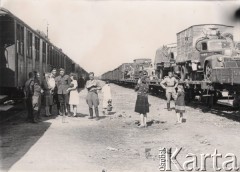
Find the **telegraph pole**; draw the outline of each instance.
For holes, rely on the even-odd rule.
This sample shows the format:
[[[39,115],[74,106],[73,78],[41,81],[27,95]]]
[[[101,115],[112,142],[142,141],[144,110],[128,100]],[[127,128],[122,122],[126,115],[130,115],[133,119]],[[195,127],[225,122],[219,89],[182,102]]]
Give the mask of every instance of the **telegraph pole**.
[[[48,27],[49,25],[47,21],[47,23],[47,39],[48,37]]]

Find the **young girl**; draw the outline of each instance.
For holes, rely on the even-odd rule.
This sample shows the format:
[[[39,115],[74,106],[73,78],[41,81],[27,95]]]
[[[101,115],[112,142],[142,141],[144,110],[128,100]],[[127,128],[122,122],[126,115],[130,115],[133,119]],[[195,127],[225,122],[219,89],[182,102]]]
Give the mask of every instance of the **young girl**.
[[[137,92],[137,98],[135,106],[135,112],[139,113],[140,115],[140,128],[145,127],[147,127],[147,114],[149,111],[148,93],[149,91],[148,79],[145,73],[144,75],[139,81],[135,89]]]
[[[69,104],[73,106],[73,114],[74,112],[73,116],[75,117],[77,112],[77,106],[79,103],[79,94],[77,90],[78,85],[77,82],[77,75],[72,73],[71,75],[70,73],[70,79],[72,80],[70,85],[72,86],[66,90],[69,92],[70,90],[70,93]]]
[[[184,112],[185,114],[185,99],[184,101],[185,96],[184,89],[182,85],[178,85],[177,89],[178,87],[178,89],[176,97],[176,106],[175,108],[177,116],[177,123],[182,123],[183,115]]]
[[[107,111],[108,105],[109,107],[109,102],[112,102],[111,89],[109,82],[110,81],[106,81],[106,84],[102,87],[103,99],[103,103],[102,108],[103,106],[103,112],[104,116],[106,113],[107,115],[109,111]]]

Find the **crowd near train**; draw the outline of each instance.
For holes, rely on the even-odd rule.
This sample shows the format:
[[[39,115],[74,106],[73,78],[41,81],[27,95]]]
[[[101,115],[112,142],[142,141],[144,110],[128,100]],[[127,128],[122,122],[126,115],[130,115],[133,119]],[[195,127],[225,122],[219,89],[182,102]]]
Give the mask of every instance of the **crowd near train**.
[[[149,87],[152,92],[158,94],[164,91],[160,83],[167,75],[170,70],[179,81],[179,84],[183,85],[187,95],[186,98],[190,101],[197,97],[202,98],[207,97],[207,101],[212,105],[220,99],[226,98],[232,100],[232,106],[239,106],[240,78],[240,43],[234,40],[233,34],[234,30],[234,27],[220,24],[202,24],[200,25],[194,25],[176,34],[177,38],[176,43],[167,44],[157,49],[154,62],[149,58],[136,59],[131,63],[124,63],[115,69],[102,74],[101,79],[110,81],[119,84],[132,86],[136,85],[143,72],[147,72],[149,79]]]
[[[4,8],[0,8],[0,88],[1,94],[7,95],[11,97],[15,96],[19,93],[21,94],[25,83],[28,78],[28,74],[33,71],[37,71],[42,74],[51,71],[51,69],[55,68],[57,69],[64,68],[67,74],[76,73],[79,78],[87,78],[88,76],[87,72],[63,52],[62,50],[51,43],[47,35],[40,31],[33,29],[16,16]]]

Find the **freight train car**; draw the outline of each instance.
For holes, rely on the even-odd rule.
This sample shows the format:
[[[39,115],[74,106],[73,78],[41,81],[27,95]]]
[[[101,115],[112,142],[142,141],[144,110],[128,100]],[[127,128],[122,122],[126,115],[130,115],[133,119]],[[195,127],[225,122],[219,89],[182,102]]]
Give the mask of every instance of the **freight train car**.
[[[105,80],[106,81],[107,80],[112,81],[113,79],[113,71],[109,71],[105,73],[101,76],[101,80]]]
[[[184,85],[188,101],[190,101],[197,96],[202,99],[207,98],[209,105],[213,105],[219,99],[223,99],[226,94],[228,100],[232,99],[234,106],[239,106],[240,94],[240,44],[233,41],[233,26],[229,26],[218,24],[204,24],[200,25],[194,25],[178,33],[177,34],[177,44],[164,46],[157,50],[155,58],[155,63],[154,65],[156,74],[158,74],[158,78],[150,81],[150,90],[157,94],[165,92],[160,85],[161,80],[168,74],[162,71],[173,71],[176,77],[180,79],[179,83]],[[137,83],[137,78],[140,78],[139,72],[144,69],[135,64],[135,66],[138,66],[138,73],[135,73],[135,80],[131,81],[133,85]],[[130,82],[127,79],[124,83]],[[140,59],[140,63],[144,61]]]
[[[228,91],[228,97],[236,97],[239,93],[240,89],[238,80],[240,75],[240,57],[236,54],[238,54],[237,45],[233,40],[233,26],[229,26],[216,24],[204,24],[202,25],[195,25],[188,28],[178,33],[177,34],[177,56],[176,56],[172,66],[168,67],[163,66],[163,70],[165,69],[173,71],[181,79],[181,83],[185,85],[189,100],[197,96],[201,96],[210,97],[216,102],[218,98],[222,98],[222,91]],[[156,59],[158,59],[158,63],[162,63],[166,61],[164,56],[156,56]],[[165,72],[165,77],[167,74]]]
[[[143,58],[139,59],[136,59],[132,62],[134,63],[124,63],[112,71],[107,72],[102,75],[102,80],[109,80],[116,83],[129,84],[135,83],[141,76],[143,70],[147,72],[149,77],[154,78],[153,76],[155,76],[155,72],[152,64],[152,60],[147,58]]]
[[[135,59],[133,64],[134,74],[134,78],[132,79],[139,79],[141,77],[142,73],[143,70],[147,72],[149,77],[152,76],[156,75],[155,74],[154,68],[152,63],[152,59],[146,58],[142,58],[140,59]]]
[[[122,80],[131,78],[132,77],[133,65],[132,63],[125,63],[121,65],[120,66],[113,70],[112,75],[112,80],[115,80],[113,81],[118,82]]]
[[[1,94],[14,95],[18,92],[22,90],[24,84],[28,77],[28,73],[34,70],[43,73],[51,70],[53,67],[58,69],[61,68],[66,68],[66,73],[76,72],[77,67],[84,75],[87,75],[86,71],[79,66],[75,67],[76,63],[72,60],[60,49],[53,45],[45,34],[39,31],[33,29],[17,17],[7,10],[3,8],[0,8],[0,90]]]
[[[177,51],[177,46],[174,42],[174,44],[163,45],[161,48],[157,49],[155,57],[154,66],[154,68],[156,72],[156,74],[159,79],[163,79],[163,77],[169,72],[167,71],[171,71],[174,66],[176,66],[175,61],[176,61]]]
[[[181,80],[189,79],[192,80],[196,80],[209,79],[209,75],[208,70],[211,66],[211,68],[219,67],[218,64],[221,63],[218,59],[217,55],[230,55],[232,46],[233,48],[233,26],[230,26],[218,24],[203,24],[201,25],[194,25],[178,33],[177,34],[177,51],[176,62],[179,67],[179,69],[181,76]]]

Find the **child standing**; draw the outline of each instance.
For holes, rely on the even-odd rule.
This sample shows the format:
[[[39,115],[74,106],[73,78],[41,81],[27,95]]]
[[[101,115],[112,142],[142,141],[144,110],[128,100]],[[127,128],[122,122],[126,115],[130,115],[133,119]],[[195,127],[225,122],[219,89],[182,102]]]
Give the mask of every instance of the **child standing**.
[[[73,109],[73,114],[74,112],[73,116],[75,117],[77,112],[77,106],[79,103],[79,94],[77,90],[78,85],[77,82],[77,75],[73,73],[71,74],[70,75],[70,79],[72,80],[70,84],[71,87],[67,89],[68,93],[70,90],[70,93],[69,104],[72,105]]]
[[[103,110],[103,114],[105,114],[103,115],[108,114],[109,111],[107,110],[110,102],[111,103],[112,103],[111,88],[109,82],[110,81],[106,81],[106,84],[102,87],[103,99],[103,106],[102,104]]]
[[[144,71],[144,76],[141,78],[139,82],[135,88],[135,91],[137,91],[137,98],[135,106],[135,112],[139,113],[140,115],[140,128],[145,127],[147,127],[147,113],[149,112],[149,108],[148,95],[149,89],[147,73],[145,72]]]
[[[175,108],[177,116],[177,123],[181,123],[183,122],[182,118],[183,120],[183,113],[185,113],[185,96],[184,89],[182,85],[178,85],[177,89],[178,87],[178,89],[176,97],[176,101],[175,103],[176,107]]]

